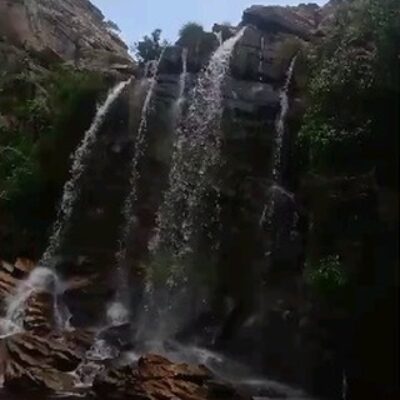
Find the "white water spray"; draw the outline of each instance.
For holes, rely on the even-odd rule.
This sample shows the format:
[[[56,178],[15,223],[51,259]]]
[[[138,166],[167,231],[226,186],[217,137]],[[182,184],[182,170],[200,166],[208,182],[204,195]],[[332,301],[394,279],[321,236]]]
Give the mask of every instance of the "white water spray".
[[[222,142],[221,122],[223,111],[223,84],[230,68],[230,60],[236,44],[243,36],[245,28],[243,28],[233,37],[223,43],[212,56],[207,67],[201,73],[193,90],[190,95],[191,103],[186,117],[182,122],[178,130],[169,178],[169,188],[165,194],[163,202],[158,214],[155,233],[149,245],[150,251],[155,255],[159,250],[164,249],[175,256],[180,257],[191,252],[191,240],[195,231],[195,218],[203,197],[209,187],[209,172],[220,164],[220,150]]]
[[[182,71],[179,78],[178,91],[178,96],[173,107],[173,119],[175,124],[179,122],[181,118],[183,105],[185,101],[185,94],[187,75],[188,71],[187,70],[188,52],[188,48],[183,48],[181,56],[182,64]]]
[[[290,106],[289,95],[289,91],[292,81],[297,57],[296,55],[292,60],[288,69],[284,86],[280,94],[280,104],[281,108],[279,116],[276,122],[276,131],[275,148],[273,164],[272,177],[275,183],[279,184],[281,180],[282,166],[282,153],[283,141],[285,133],[286,125],[286,121]]]
[[[120,95],[124,89],[131,81],[131,79],[124,82],[118,83],[109,93],[104,103],[98,109],[95,117],[90,127],[86,132],[81,142],[72,157],[73,161],[70,171],[70,178],[64,186],[61,202],[59,207],[57,219],[53,226],[52,234],[50,238],[48,246],[38,265],[47,266],[51,260],[59,249],[61,243],[65,228],[72,216],[74,207],[80,193],[79,182],[86,168],[95,143],[97,139],[97,134],[111,106]]]
[[[157,84],[159,66],[165,51],[165,47],[162,51],[158,60],[152,63],[152,76],[150,79],[150,84],[143,105],[141,113],[141,117],[137,133],[135,140],[134,153],[131,163],[130,191],[125,199],[122,212],[123,214],[123,224],[120,235],[119,242],[119,249],[116,255],[118,278],[118,286],[117,301],[118,307],[123,307],[124,298],[128,290],[127,286],[128,282],[126,268],[125,264],[127,255],[128,243],[132,229],[135,224],[136,220],[134,213],[134,208],[137,198],[137,185],[140,177],[139,168],[139,162],[142,158],[147,145],[146,140],[148,117]]]
[[[53,305],[54,319],[58,327],[61,327],[63,323],[63,316],[58,305],[57,297],[63,290],[62,285],[54,271],[43,267],[36,267],[29,275],[26,280],[20,282],[16,289],[15,294],[6,300],[6,315],[5,320],[9,322],[11,327],[17,327],[23,330],[23,326],[26,309],[26,303],[32,295],[45,291],[52,294],[54,301]]]

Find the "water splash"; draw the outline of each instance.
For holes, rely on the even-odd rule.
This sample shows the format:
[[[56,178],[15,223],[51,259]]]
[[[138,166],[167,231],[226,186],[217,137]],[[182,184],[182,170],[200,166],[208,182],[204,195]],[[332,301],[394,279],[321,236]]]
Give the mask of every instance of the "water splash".
[[[73,161],[70,171],[70,178],[64,186],[61,202],[59,207],[57,220],[54,224],[48,246],[41,259],[38,265],[47,266],[59,249],[63,236],[65,228],[72,216],[74,207],[80,193],[79,183],[82,176],[86,169],[88,161],[92,152],[95,143],[97,139],[97,134],[110,108],[123,91],[130,83],[131,79],[124,82],[118,83],[109,93],[104,103],[98,109],[94,119],[90,127],[86,132],[81,142],[72,157]]]
[[[54,319],[57,326],[59,328],[63,327],[65,318],[58,301],[58,297],[64,290],[64,286],[53,270],[42,267],[36,267],[29,275],[26,280],[21,281],[17,287],[14,295],[10,297],[6,300],[6,315],[5,320],[10,322],[10,327],[17,327],[23,330],[24,326],[24,321],[26,310],[26,303],[30,297],[36,293],[45,292],[51,293],[54,300],[53,305]]]
[[[141,117],[135,140],[134,154],[131,163],[130,191],[125,200],[122,211],[124,220],[119,239],[119,250],[116,255],[118,278],[118,291],[117,296],[120,300],[126,297],[128,290],[127,286],[128,282],[125,264],[127,256],[128,241],[131,235],[132,228],[135,226],[136,218],[134,214],[134,206],[137,199],[137,185],[140,175],[138,167],[147,145],[146,141],[146,137],[148,120],[148,116],[151,109],[151,105],[157,84],[157,79],[159,66],[165,51],[165,47],[161,53],[159,59],[151,64],[152,74],[150,80],[150,84],[143,105],[141,113]]]
[[[118,301],[114,301],[116,302],[111,303],[107,310],[107,321],[109,325],[113,326],[117,326],[122,325],[129,322],[129,313],[125,305]]]
[[[233,37],[223,43],[212,56],[207,66],[200,75],[195,86],[190,95],[191,103],[186,116],[178,128],[169,180],[169,188],[165,194],[163,202],[158,214],[155,233],[149,244],[149,248],[153,255],[166,250],[178,259],[191,252],[191,240],[195,232],[196,216],[203,198],[209,188],[211,170],[220,165],[220,149],[222,141],[221,122],[223,111],[223,84],[230,67],[230,60],[236,44],[244,34],[245,28],[243,28]]]
[[[222,31],[218,31],[220,32],[214,32],[214,34],[216,37],[218,41],[219,46],[222,46],[223,42],[223,35]]]

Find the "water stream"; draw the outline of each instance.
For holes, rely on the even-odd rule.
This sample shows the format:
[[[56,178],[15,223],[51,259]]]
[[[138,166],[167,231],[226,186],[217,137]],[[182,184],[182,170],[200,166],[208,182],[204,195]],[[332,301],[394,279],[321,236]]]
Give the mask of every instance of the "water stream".
[[[223,43],[212,56],[207,66],[200,75],[193,90],[189,96],[191,102],[187,114],[183,119],[178,129],[169,177],[169,186],[158,214],[155,233],[149,245],[150,250],[154,257],[160,252],[166,251],[178,259],[191,252],[191,241],[195,232],[195,219],[204,195],[209,190],[210,172],[220,164],[220,149],[222,141],[221,122],[223,111],[223,85],[230,68],[230,60],[236,44],[243,36],[245,27],[233,37]]]
[[[80,193],[80,181],[85,171],[97,139],[97,134],[105,119],[111,107],[121,94],[126,87],[130,84],[131,80],[127,80],[119,83],[110,91],[104,103],[98,107],[98,110],[90,127],[86,132],[82,140],[72,157],[72,166],[70,170],[70,178],[64,186],[62,197],[58,211],[58,216],[56,222],[54,223],[48,246],[41,259],[39,265],[44,266],[48,266],[59,249],[62,241],[65,230],[72,216],[75,205]]]
[[[158,60],[150,64],[151,72],[147,71],[152,75],[149,79],[149,87],[142,107],[139,125],[135,139],[134,153],[131,162],[131,174],[129,184],[130,191],[125,199],[122,211],[123,217],[123,223],[118,242],[119,249],[116,255],[117,269],[117,297],[114,303],[110,304],[108,313],[112,316],[112,310],[117,309],[128,317],[127,307],[125,305],[127,301],[129,291],[126,260],[129,242],[136,220],[134,209],[135,204],[137,200],[137,186],[140,178],[139,163],[143,156],[147,146],[146,138],[148,123],[148,117],[151,110],[152,102],[157,84],[159,66],[165,51],[165,47],[162,51]]]

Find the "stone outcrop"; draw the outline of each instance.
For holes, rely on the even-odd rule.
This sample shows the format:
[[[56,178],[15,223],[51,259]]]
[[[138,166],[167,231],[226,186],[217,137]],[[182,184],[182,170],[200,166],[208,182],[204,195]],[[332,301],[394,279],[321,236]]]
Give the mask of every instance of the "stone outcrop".
[[[0,343],[1,349],[0,365],[0,370],[4,371],[4,385],[9,388],[14,388],[20,390],[33,390],[35,389],[57,391],[72,391],[74,388],[74,383],[73,376],[67,373],[74,371],[82,361],[86,352],[92,343],[93,337],[89,332],[81,331],[63,333],[44,336],[38,336],[28,332],[20,333],[2,339]]]
[[[0,260],[0,305],[3,306],[3,301],[8,297],[14,294],[15,289],[20,281],[26,278],[36,265],[31,261],[26,259],[20,258],[13,264],[8,263],[4,261]]]
[[[47,64],[55,62],[69,62],[78,67],[105,72],[113,71],[126,73],[131,73],[133,69],[133,62],[128,53],[127,47],[115,32],[110,28],[101,12],[87,0],[18,0],[12,1],[0,0],[0,38],[15,46],[24,48],[33,53]]]
[[[205,367],[174,363],[163,357],[156,355],[147,355],[139,359],[137,366],[129,366],[107,370],[96,378],[94,384],[94,390],[99,398],[120,399],[134,399],[153,400],[160,399],[171,400],[175,399],[186,400],[246,400],[247,398],[241,395],[228,385],[221,384],[214,381],[211,373]]]
[[[258,6],[253,6],[245,10],[243,17],[243,23],[253,25],[262,30],[272,33],[286,33],[295,35],[306,39],[310,39],[314,29],[316,29],[319,22],[320,14],[320,7],[315,4],[310,4],[308,5],[301,5],[297,7]]]

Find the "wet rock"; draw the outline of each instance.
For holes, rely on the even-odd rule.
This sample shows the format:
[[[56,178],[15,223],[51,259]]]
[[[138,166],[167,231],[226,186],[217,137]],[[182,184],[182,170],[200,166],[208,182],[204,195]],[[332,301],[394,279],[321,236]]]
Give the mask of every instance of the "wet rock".
[[[30,260],[22,258],[18,258],[14,264],[11,264],[4,261],[0,260],[0,304],[7,298],[13,294],[19,282],[26,278],[29,274],[35,267],[35,263]]]
[[[82,359],[83,353],[79,352],[77,348],[69,348],[62,338],[46,336],[42,337],[25,332],[10,336],[2,340],[3,352],[4,385],[9,388],[26,389],[44,389],[56,391],[73,389],[73,382],[72,377],[66,373],[73,371],[78,366]]]
[[[119,349],[129,349],[132,345],[132,328],[130,323],[126,323],[118,326],[112,326],[104,330],[100,333],[99,338],[106,341],[110,345]]]
[[[123,399],[127,398],[148,400],[157,399],[167,399],[171,400],[175,399],[186,400],[216,400],[220,399],[233,400],[242,400],[246,399],[229,386],[219,383],[214,382],[210,371],[202,366],[191,366],[187,364],[180,364],[174,363],[163,357],[156,355],[148,355],[139,359],[137,366],[127,366],[119,368],[110,369],[96,377],[94,384],[94,390],[99,398],[110,398]]]
[[[54,328],[54,298],[52,294],[47,292],[38,292],[31,295],[25,303],[24,329],[39,335],[48,335]]]

